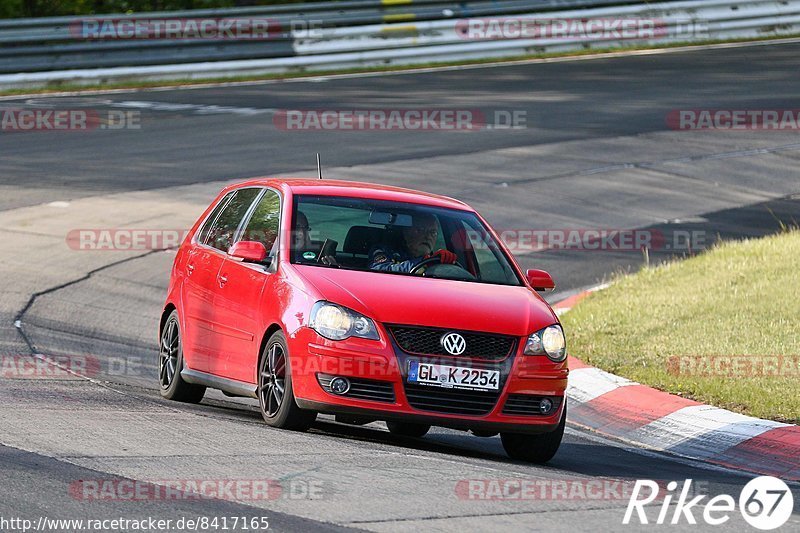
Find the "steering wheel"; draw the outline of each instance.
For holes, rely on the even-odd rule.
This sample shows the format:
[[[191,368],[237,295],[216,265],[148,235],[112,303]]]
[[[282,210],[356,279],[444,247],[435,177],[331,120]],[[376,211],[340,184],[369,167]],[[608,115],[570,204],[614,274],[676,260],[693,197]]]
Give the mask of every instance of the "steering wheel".
[[[424,275],[424,271],[429,265],[434,264],[441,264],[441,256],[437,255],[430,256],[432,257],[424,259],[412,268],[409,272],[411,274],[420,274]],[[457,266],[466,271],[466,270],[457,260],[453,265]]]

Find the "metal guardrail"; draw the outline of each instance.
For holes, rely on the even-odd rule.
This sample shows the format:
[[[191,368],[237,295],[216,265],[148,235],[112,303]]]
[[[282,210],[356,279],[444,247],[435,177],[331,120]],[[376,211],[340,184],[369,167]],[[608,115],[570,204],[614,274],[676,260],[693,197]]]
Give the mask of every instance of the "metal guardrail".
[[[604,38],[509,39],[474,41],[462,38],[452,21],[425,22],[405,26],[405,33],[384,25],[322,30],[318,36],[297,35],[294,46],[298,55],[377,50],[384,48],[389,39],[394,50],[406,47],[416,47],[418,55],[429,55],[440,46],[455,46],[462,50],[479,49],[495,52],[505,50],[515,55],[531,54],[573,49],[581,47],[618,47],[632,44],[689,42],[747,37],[763,37],[800,33],[800,0],[704,0],[655,3],[553,12],[547,13],[546,18],[570,20],[583,19],[647,19],[659,22],[658,34],[652,38],[645,37],[619,40]],[[542,17],[542,13],[529,13],[519,17]],[[387,32],[393,33],[390,39]]]
[[[543,12],[571,7],[635,3],[636,0],[482,0],[457,3],[451,0],[357,0],[346,2],[331,2],[247,8],[162,12],[133,15],[103,15],[104,19],[121,20],[136,20],[220,18],[261,18],[269,20],[271,25],[286,30],[277,32],[265,41],[241,40],[156,40],[92,41],[76,38],[75,29],[83,21],[100,17],[66,17],[39,19],[0,20],[0,73],[148,65],[286,57],[296,56],[293,45],[297,28],[313,28],[317,31],[329,28],[357,28],[361,26],[464,18],[469,17],[511,15],[534,10]]]
[[[344,68],[357,66],[388,65],[502,57],[590,48],[613,48],[631,44],[688,42],[745,37],[777,36],[800,33],[800,0],[691,0],[651,3],[620,0],[512,0],[455,2],[443,0],[352,0],[344,2],[324,2],[244,8],[163,12],[132,15],[103,15],[95,18],[119,20],[264,18],[280,30],[263,40],[219,40],[197,39],[173,40],[79,40],[74,26],[87,18],[74,17],[0,20],[0,86],[35,86],[51,81],[91,82],[101,80],[222,77],[291,70]],[[643,18],[659,21],[659,35],[620,39],[585,37],[517,39],[467,39],[462,30],[466,20],[488,17],[541,18],[560,20]]]

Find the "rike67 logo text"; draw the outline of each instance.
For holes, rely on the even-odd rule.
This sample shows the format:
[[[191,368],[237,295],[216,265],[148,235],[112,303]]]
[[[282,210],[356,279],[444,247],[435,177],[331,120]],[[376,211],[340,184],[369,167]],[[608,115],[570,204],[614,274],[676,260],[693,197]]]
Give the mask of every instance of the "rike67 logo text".
[[[674,525],[682,523],[697,524],[700,517],[707,525],[715,526],[725,524],[735,515],[737,502],[732,495],[720,494],[705,501],[707,495],[699,495],[692,497],[692,479],[686,479],[681,487],[675,480],[666,485],[666,494],[660,494],[662,486],[652,480],[636,480],[623,520],[623,524],[630,524],[634,517],[642,524],[651,524],[652,516],[648,517],[645,506],[656,501],[661,503],[654,523],[660,525],[668,523]],[[780,479],[768,476],[762,476],[754,479],[746,484],[739,495],[738,502],[739,511],[746,522],[755,528],[762,530],[773,530],[785,524],[791,515],[794,507],[793,496],[788,486]]]

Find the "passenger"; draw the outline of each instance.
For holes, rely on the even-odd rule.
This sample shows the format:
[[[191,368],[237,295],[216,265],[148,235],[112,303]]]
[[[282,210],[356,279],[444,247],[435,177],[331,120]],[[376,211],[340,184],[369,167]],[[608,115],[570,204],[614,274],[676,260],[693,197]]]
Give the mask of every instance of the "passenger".
[[[298,211],[296,217],[296,222],[294,230],[292,233],[292,246],[294,262],[310,262],[317,261],[317,255],[320,251],[319,248],[311,239],[310,233],[311,229],[306,215],[302,212]],[[328,255],[319,260],[319,262],[326,265],[337,265],[336,257]],[[313,253],[313,256],[308,255]]]

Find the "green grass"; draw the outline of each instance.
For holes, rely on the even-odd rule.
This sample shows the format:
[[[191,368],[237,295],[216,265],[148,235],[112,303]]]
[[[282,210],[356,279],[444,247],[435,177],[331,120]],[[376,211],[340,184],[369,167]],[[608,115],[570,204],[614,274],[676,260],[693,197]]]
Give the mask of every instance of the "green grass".
[[[685,260],[645,269],[633,275],[618,277],[608,289],[591,294],[562,318],[568,339],[570,353],[589,364],[658,389],[749,415],[792,423],[800,423],[800,302],[800,231],[792,230],[765,238],[723,243],[703,254]],[[777,356],[783,356],[778,371],[766,376],[740,369],[715,376],[684,366],[681,372],[669,359],[677,357],[686,365],[696,361],[696,356],[746,356],[737,360],[752,365],[775,362]]]
[[[573,57],[619,52],[666,49],[680,47],[730,43],[757,42],[800,37],[800,33],[787,35],[723,40],[710,40],[699,43],[686,42],[655,45],[636,45],[612,48],[598,48],[552,53],[539,53],[501,58],[491,58],[471,60],[427,63],[411,65],[382,66],[324,70],[309,70],[301,69],[280,73],[240,76],[223,76],[211,78],[144,81],[134,80],[108,83],[80,84],[65,82],[52,82],[43,87],[27,88],[0,89],[0,96],[13,96],[20,95],[122,89],[144,89],[162,87],[172,87],[218,83],[231,83],[303,78],[342,74],[410,71],[428,68],[440,67],[478,65],[494,63],[502,63],[538,59]]]

